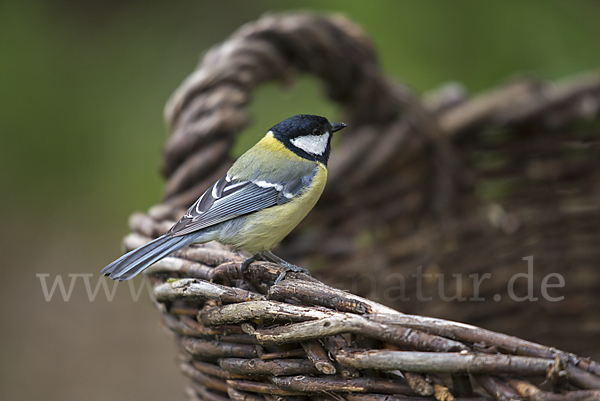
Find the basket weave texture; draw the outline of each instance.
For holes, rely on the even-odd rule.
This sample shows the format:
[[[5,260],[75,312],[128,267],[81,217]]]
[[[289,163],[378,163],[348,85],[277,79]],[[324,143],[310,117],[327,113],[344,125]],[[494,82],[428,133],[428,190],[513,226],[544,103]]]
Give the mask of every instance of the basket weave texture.
[[[270,16],[241,28],[224,44],[213,49],[173,95],[165,110],[172,134],[164,149],[163,173],[168,179],[163,203],[144,214],[134,214],[129,223],[134,232],[124,240],[127,250],[163,233],[230,165],[229,150],[236,136],[251,120],[244,109],[256,87],[269,80],[289,82],[300,73],[312,73],[322,81],[328,98],[340,104],[347,127],[331,158],[327,189],[313,212],[283,243],[277,254],[296,263],[318,268],[317,278],[379,301],[398,310],[480,324],[521,336],[546,339],[549,343],[600,355],[598,312],[600,301],[600,163],[599,146],[600,74],[588,74],[553,84],[523,78],[469,100],[459,85],[449,85],[422,100],[380,72],[372,45],[362,31],[344,18],[291,14]],[[183,372],[192,378],[189,397],[210,400],[259,400],[286,397],[370,400],[423,397],[446,401],[456,398],[533,399],[600,399],[600,367],[594,362],[555,349],[467,325],[403,314],[380,304],[325,285],[309,276],[290,272],[283,282],[273,285],[278,270],[267,262],[254,262],[243,275],[238,269],[242,257],[221,245],[190,246],[148,269],[166,325],[177,335],[181,350]],[[552,297],[565,296],[560,303],[538,296],[538,302],[517,303],[507,295],[507,282],[517,273],[524,273],[529,255],[537,268],[532,282],[538,289],[547,274],[560,273],[568,285]],[[425,286],[426,303],[417,296],[418,287],[411,278],[418,266],[429,277],[456,274],[458,278]],[[475,289],[469,275],[480,277],[488,272],[494,277]],[[406,278],[401,296],[391,292],[399,283],[390,279]],[[521,279],[514,289],[520,295],[529,288]],[[546,379],[545,391],[539,389],[537,378]],[[484,302],[463,302],[477,294]],[[456,294],[449,302],[443,294]]]
[[[600,400],[600,365],[588,359],[506,335],[451,321],[403,314],[371,301],[325,285],[305,274],[288,272],[285,280],[273,285],[280,272],[277,266],[266,262],[254,262],[242,275],[239,255],[217,244],[190,247],[156,264],[147,271],[155,285],[154,294],[163,315],[163,322],[176,336],[183,374],[191,378],[187,393],[191,400],[269,401],[283,399],[305,400],[314,399],[369,401],[423,400],[452,401],[456,399],[482,400]],[[177,276],[189,278],[164,281]],[[545,390],[536,385],[544,380]]]

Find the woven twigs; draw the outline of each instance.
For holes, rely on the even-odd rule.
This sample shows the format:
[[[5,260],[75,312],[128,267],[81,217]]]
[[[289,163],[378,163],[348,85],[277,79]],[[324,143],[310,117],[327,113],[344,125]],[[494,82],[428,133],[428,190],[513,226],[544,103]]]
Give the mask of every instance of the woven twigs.
[[[192,399],[270,400],[270,396],[369,400],[383,397],[445,401],[458,399],[479,400],[492,399],[503,401],[514,399],[566,401],[600,399],[600,370],[598,364],[559,350],[464,324],[394,312],[369,300],[343,293],[298,273],[289,273],[291,278],[273,286],[277,266],[257,261],[243,274],[229,262],[215,266],[209,251],[206,260],[197,260],[211,270],[224,272],[232,286],[221,285],[201,279],[175,279],[187,275],[186,261],[176,256],[168,266],[157,264],[149,274],[155,283],[154,292],[156,299],[164,305],[165,324],[178,335],[183,373],[193,381],[187,392]],[[537,378],[546,380],[548,389],[540,389]],[[192,246],[195,255],[201,254],[200,249],[214,246]],[[256,281],[261,281],[265,286],[248,291]],[[451,374],[448,380],[437,374]],[[478,382],[481,387],[471,387]]]
[[[154,296],[164,307],[164,323],[177,335],[182,362],[181,370],[192,382],[187,391],[190,399],[271,401],[271,396],[310,398],[345,398],[359,401],[428,399],[440,401],[457,400],[481,401],[492,399],[503,401],[514,399],[563,401],[600,399],[600,365],[570,353],[469,325],[438,319],[402,314],[366,299],[331,288],[301,273],[288,273],[289,278],[275,285],[279,267],[265,262],[255,262],[243,273],[239,268],[239,255],[218,244],[193,246],[184,254],[166,259],[146,271],[154,283]],[[203,266],[196,278],[178,278],[188,276],[191,265]],[[549,388],[543,391],[538,383],[543,379]],[[437,374],[451,374],[448,380]],[[136,241],[143,241],[145,237],[137,236]],[[230,284],[216,284],[215,280]]]

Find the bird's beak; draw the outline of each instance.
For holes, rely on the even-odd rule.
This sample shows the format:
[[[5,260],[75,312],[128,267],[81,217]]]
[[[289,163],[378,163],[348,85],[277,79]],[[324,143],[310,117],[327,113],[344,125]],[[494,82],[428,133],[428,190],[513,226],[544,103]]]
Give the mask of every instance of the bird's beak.
[[[338,131],[346,127],[348,125],[344,123],[334,123],[332,124],[331,125],[332,129],[331,132],[333,133]]]

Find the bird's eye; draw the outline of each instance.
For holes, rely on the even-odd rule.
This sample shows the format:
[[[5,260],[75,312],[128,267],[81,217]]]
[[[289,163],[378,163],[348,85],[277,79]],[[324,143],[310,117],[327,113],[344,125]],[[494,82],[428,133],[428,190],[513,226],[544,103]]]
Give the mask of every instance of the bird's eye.
[[[319,130],[320,129],[316,128],[313,130],[313,134],[315,135],[319,135]]]

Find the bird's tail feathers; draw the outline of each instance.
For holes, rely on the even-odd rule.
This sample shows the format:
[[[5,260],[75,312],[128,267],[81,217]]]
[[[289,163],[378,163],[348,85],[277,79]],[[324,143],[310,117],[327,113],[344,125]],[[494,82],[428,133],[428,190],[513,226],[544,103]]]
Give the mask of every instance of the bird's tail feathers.
[[[143,270],[171,253],[188,245],[194,241],[194,236],[187,236],[173,237],[169,235],[164,235],[124,255],[107,266],[101,272],[102,274],[116,280],[123,281],[133,278]]]

